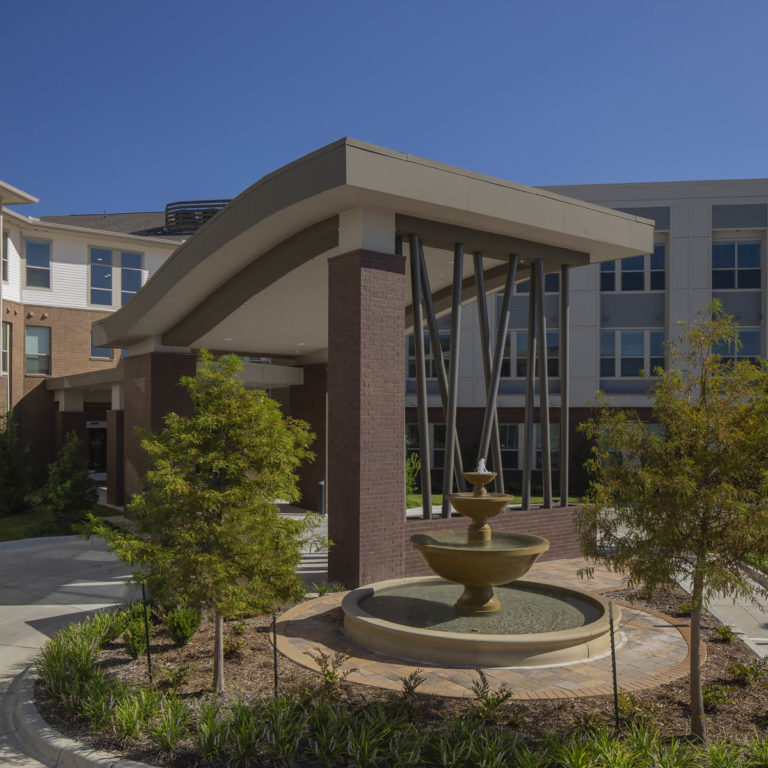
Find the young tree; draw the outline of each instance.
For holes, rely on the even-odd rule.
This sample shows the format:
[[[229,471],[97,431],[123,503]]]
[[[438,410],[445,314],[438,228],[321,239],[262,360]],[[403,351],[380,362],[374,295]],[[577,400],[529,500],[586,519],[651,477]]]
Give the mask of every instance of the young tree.
[[[98,499],[98,493],[93,481],[89,478],[87,464],[81,453],[81,442],[75,432],[71,431],[67,435],[63,446],[56,460],[49,465],[47,481],[40,494],[40,505],[49,512],[50,522],[54,529],[69,533],[75,525],[83,521],[93,509]]]
[[[689,581],[692,600],[690,670],[691,732],[702,739],[706,737],[701,684],[701,615],[711,597],[720,593],[753,600],[759,590],[746,574],[742,564],[751,554],[768,552],[768,370],[765,360],[726,362],[720,357],[739,347],[738,328],[716,300],[668,346],[669,369],[655,372],[658,378],[653,390],[653,412],[659,428],[642,423],[635,413],[601,406],[596,417],[581,427],[595,445],[588,465],[593,477],[586,506],[579,512],[583,548],[586,556],[628,576],[630,586],[642,584],[651,589],[679,580]]]
[[[212,613],[215,621],[214,688],[223,691],[223,617],[275,608],[281,601],[300,599],[305,592],[295,569],[301,558],[301,546],[313,538],[315,519],[292,520],[280,516],[275,500],[296,501],[299,497],[295,472],[302,461],[313,458],[308,448],[313,437],[304,422],[283,418],[278,404],[262,392],[248,391],[238,377],[241,361],[233,355],[214,360],[211,354],[203,350],[196,376],[180,379],[193,401],[194,413],[190,418],[172,412],[165,417],[165,427],[160,433],[142,432],[142,445],[152,464],[145,478],[146,494],[134,496],[129,508],[137,520],[135,533],[115,532],[91,517],[92,531],[104,536],[121,559],[141,567],[135,578],[146,582],[153,596],[168,602],[196,605]]]
[[[23,514],[30,509],[29,496],[32,489],[31,475],[27,456],[29,449],[28,445],[23,445],[19,440],[18,428],[13,409],[9,409],[6,413],[0,416],[0,517],[11,515]]]

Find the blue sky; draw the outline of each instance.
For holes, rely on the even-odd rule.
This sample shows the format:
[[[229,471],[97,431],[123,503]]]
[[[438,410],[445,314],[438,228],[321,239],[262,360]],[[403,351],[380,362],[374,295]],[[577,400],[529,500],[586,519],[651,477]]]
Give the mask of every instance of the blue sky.
[[[168,201],[234,196],[270,170],[345,135],[527,184],[552,184],[768,176],[765,31],[768,27],[768,2],[572,0],[484,1],[291,2],[168,0],[114,2],[110,0],[28,1],[4,4],[2,32],[4,116],[0,130],[0,178],[41,198],[41,204],[19,208],[27,214],[161,210]]]

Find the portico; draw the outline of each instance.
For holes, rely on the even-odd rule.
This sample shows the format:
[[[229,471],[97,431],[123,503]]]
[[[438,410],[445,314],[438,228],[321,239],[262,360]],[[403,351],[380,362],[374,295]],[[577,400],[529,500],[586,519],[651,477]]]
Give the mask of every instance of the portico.
[[[458,319],[462,308],[478,299],[487,401],[477,452],[498,465],[498,432],[495,408],[508,297],[515,283],[530,278],[529,336],[544,340],[543,275],[557,271],[561,276],[561,385],[557,404],[567,423],[568,270],[592,263],[646,253],[653,250],[652,221],[344,138],[274,172],[245,191],[175,252],[127,306],[94,326],[94,344],[131,350],[122,367],[123,440],[126,492],[133,492],[144,463],[131,426],[158,427],[164,412],[185,408],[177,378],[194,372],[194,351],[201,348],[270,360],[273,367],[303,371],[303,378],[281,377],[282,386],[290,386],[289,411],[313,424],[318,462],[304,473],[304,492],[309,501],[318,477],[326,480],[330,539],[329,578],[351,586],[406,575],[412,568],[404,542],[406,525],[418,525],[420,530],[442,524],[425,504],[425,520],[408,524],[404,512],[405,336],[415,328],[420,431],[423,445],[427,400],[423,330],[432,331],[439,316],[452,315],[450,366],[436,364],[447,431],[445,486],[451,489],[461,467],[461,452],[456,449]],[[570,527],[566,477],[559,491],[563,508],[552,508],[557,491],[545,482],[545,510],[530,510],[530,463],[524,477],[522,510],[502,513],[497,526],[515,527],[523,516],[528,530]],[[525,456],[532,459],[535,394],[533,344],[529,344]],[[538,392],[543,437],[549,411],[546,365],[539,366]],[[502,291],[505,297],[499,317],[486,308],[485,295]],[[574,540],[572,535],[559,551],[565,557]],[[428,462],[424,463],[423,488],[429,487]],[[543,340],[537,353],[544,360]]]

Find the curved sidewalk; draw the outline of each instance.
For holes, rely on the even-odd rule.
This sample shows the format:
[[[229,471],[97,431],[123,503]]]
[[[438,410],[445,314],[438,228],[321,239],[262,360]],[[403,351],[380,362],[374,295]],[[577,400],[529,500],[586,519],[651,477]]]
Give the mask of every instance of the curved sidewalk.
[[[6,768],[24,768],[43,765],[27,755],[18,741],[8,709],[8,689],[14,679],[32,663],[40,647],[60,628],[92,611],[123,602],[132,596],[133,587],[126,582],[128,568],[108,553],[102,541],[88,541],[72,536],[0,542],[0,765]]]

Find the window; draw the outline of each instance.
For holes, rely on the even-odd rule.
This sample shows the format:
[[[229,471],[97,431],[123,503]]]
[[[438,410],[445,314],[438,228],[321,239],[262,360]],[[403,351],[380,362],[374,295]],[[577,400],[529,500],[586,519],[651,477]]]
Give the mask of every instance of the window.
[[[47,327],[36,327],[26,326],[25,331],[25,370],[27,374],[43,374],[47,375],[51,373],[51,329]]]
[[[10,361],[11,337],[11,324],[8,322],[2,322],[2,333],[0,349],[0,373],[8,374]]]
[[[545,293],[557,293],[559,290],[559,273],[551,273],[545,275]],[[527,279],[516,284],[516,293],[521,294],[527,294],[530,290],[530,280]]]
[[[502,466],[504,470],[514,470],[519,468],[519,424],[499,424],[502,461]]]
[[[550,424],[550,459],[552,471],[558,471],[559,467],[559,424]],[[536,469],[542,469],[541,425],[536,423],[535,428],[536,460]]]
[[[90,248],[90,302],[97,305],[112,306],[113,302],[112,297],[113,272],[112,265],[112,250],[97,248]]]
[[[9,236],[7,231],[3,232],[3,233],[0,257],[1,265],[1,271],[2,273],[1,278],[3,282],[8,282],[8,256]]]
[[[48,241],[26,240],[26,287],[50,288],[50,249],[51,245]]]
[[[665,352],[664,348],[665,330],[632,330],[601,330],[600,347],[600,376],[604,378],[649,376],[657,368],[665,368]]]
[[[437,423],[430,423],[428,426],[429,430],[430,450],[430,463],[431,469],[442,469],[444,464],[445,448],[445,424]],[[419,454],[419,444],[418,423],[408,423],[406,426],[406,456],[415,453]]]
[[[113,354],[113,350],[110,348],[106,348],[95,346],[93,340],[93,331],[91,331],[91,345],[90,356],[91,358],[108,359],[112,359]]]
[[[503,377],[525,378],[527,369],[528,331],[512,331],[507,337],[501,371]],[[554,378],[559,377],[559,331],[547,331],[546,335],[547,341],[547,371],[549,377]],[[536,374],[538,369],[534,368]]]
[[[135,294],[141,288],[142,282],[142,255],[139,253],[121,252],[121,305],[124,306]]]
[[[745,242],[737,241],[713,242],[712,247],[712,290],[747,289],[759,289],[761,282],[761,249],[760,242],[754,241]]]
[[[732,343],[723,343],[716,346],[713,350],[714,353],[721,355],[721,362],[733,362],[737,360],[746,360],[755,361],[760,354],[760,328],[739,328],[739,340],[741,344],[740,348],[736,348]]]
[[[436,378],[436,367],[431,353],[430,340],[428,334],[424,334],[425,361],[426,373],[427,378]],[[414,335],[410,334],[408,338],[408,359],[407,374],[408,378],[416,378],[416,359]],[[440,333],[439,336],[446,373],[449,369],[450,359],[450,334],[446,334]]]
[[[613,292],[619,290],[623,292],[642,291],[646,290],[655,291],[661,291],[665,289],[666,255],[666,243],[657,243],[652,254],[630,257],[617,261],[600,263],[600,291],[605,292]]]
[[[115,277],[119,274],[120,305],[124,306],[136,293],[142,287],[143,275],[142,254],[134,252],[114,252],[109,249],[94,247],[90,248],[90,304],[105,306],[114,306],[113,287],[117,287]]]

